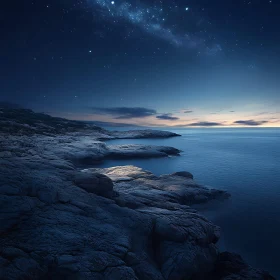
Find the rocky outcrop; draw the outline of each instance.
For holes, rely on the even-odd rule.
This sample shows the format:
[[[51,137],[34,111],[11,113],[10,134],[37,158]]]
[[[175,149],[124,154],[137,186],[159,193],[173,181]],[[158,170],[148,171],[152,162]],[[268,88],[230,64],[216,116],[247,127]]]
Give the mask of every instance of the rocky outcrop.
[[[71,133],[78,136],[79,134],[83,136],[87,134],[97,139],[103,140],[118,139],[153,138],[165,138],[179,136],[178,134],[166,131],[154,130],[149,129],[145,130],[117,131],[109,131],[87,122],[76,121],[52,117],[43,113],[36,113],[31,110],[21,108],[18,106],[1,102],[0,105],[0,133],[3,132],[12,135],[47,135],[51,136],[58,135],[63,135]]]
[[[17,279],[71,279],[146,280],[253,279],[257,274],[258,279],[274,279],[268,275],[253,269],[243,263],[237,258],[220,254],[215,245],[219,238],[220,229],[190,207],[195,204],[228,197],[227,192],[209,189],[194,182],[192,174],[184,172],[158,176],[134,166],[123,166],[103,169],[97,168],[85,169],[84,164],[112,157],[146,157],[176,155],[180,152],[173,148],[136,145],[110,146],[98,140],[102,138],[110,139],[114,136],[99,128],[90,128],[86,124],[72,123],[67,134],[67,120],[35,115],[28,120],[27,115],[36,114],[31,111],[21,112],[17,118],[12,108],[9,116],[6,110],[0,109],[1,118],[0,147],[0,279],[6,280]],[[9,129],[8,122],[13,128]]]
[[[154,146],[136,145],[108,145],[95,139],[94,134],[90,136],[86,135],[82,136],[65,135],[51,136],[38,135],[26,136],[18,136],[0,135],[1,144],[0,149],[0,154],[2,158],[18,156],[22,158],[26,157],[27,161],[29,156],[33,156],[33,160],[35,155],[42,153],[46,165],[48,164],[48,160],[56,159],[57,161],[66,160],[75,164],[83,165],[84,164],[92,164],[107,159],[111,159],[122,158],[126,159],[133,158],[145,158],[174,156],[179,155],[180,151],[177,149],[170,147]]]
[[[157,177],[136,167],[102,170],[97,174],[96,170],[86,170],[77,172],[67,160],[61,160],[58,169],[56,160],[46,165],[43,154],[34,154],[28,157],[9,157],[1,160],[0,184],[1,188],[1,247],[0,251],[1,271],[0,279],[59,279],[64,276],[68,279],[153,279],[190,279],[198,275],[208,273],[213,267],[218,255],[215,244],[219,236],[219,228],[208,221],[182,201],[182,197],[188,200],[180,188],[175,186],[168,189],[168,179],[173,180],[175,176]],[[188,179],[185,188],[190,188],[192,197],[196,187],[211,200],[211,192]],[[115,195],[108,198],[108,192],[112,191],[113,180]],[[106,170],[111,179],[104,175]]]
[[[178,207],[178,203],[181,205],[189,205],[204,203],[214,199],[224,199],[229,197],[229,194],[225,192],[207,188],[196,183],[192,179],[192,174],[185,172],[181,172],[184,176],[175,173],[170,175],[163,175],[158,177],[149,172],[145,171],[140,168],[133,166],[120,166],[104,169],[87,169],[83,172],[90,174],[100,173],[109,177],[114,183],[114,189],[120,194],[115,200],[117,204],[123,207],[129,207],[135,209],[142,207],[153,207],[171,209]]]
[[[164,157],[172,155],[179,155],[180,151],[178,149],[171,147],[161,146],[141,145],[132,144],[128,145],[120,145],[108,146],[109,150],[107,157],[110,158],[145,158],[160,157]]]

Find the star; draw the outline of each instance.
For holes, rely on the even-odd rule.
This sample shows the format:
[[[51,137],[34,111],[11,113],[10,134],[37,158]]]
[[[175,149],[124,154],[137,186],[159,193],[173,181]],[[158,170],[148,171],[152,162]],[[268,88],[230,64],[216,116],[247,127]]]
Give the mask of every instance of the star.
[[[167,7],[163,8],[162,6],[163,0],[159,1],[161,5],[150,5],[142,3],[132,4],[129,0],[124,0],[121,2],[117,2],[114,0],[87,0],[91,3],[90,7],[92,11],[102,13],[102,17],[114,24],[120,21],[124,24],[126,29],[137,27],[141,29],[150,36],[166,41],[177,47],[185,47],[189,49],[194,47],[200,50],[204,49],[204,53],[208,53],[210,49],[211,53],[219,52],[215,43],[211,44],[209,48],[207,44],[206,39],[197,37],[190,32],[187,35],[181,32],[179,27],[170,24],[171,15],[168,11]],[[128,32],[123,38],[128,41],[131,36],[131,31],[127,30]],[[190,12],[191,7],[185,6],[181,6],[186,12]],[[169,10],[173,10],[178,5],[169,5]],[[83,5],[82,4],[84,10],[88,12],[88,7]],[[136,2],[142,2],[141,0]],[[107,27],[109,31],[111,29]]]

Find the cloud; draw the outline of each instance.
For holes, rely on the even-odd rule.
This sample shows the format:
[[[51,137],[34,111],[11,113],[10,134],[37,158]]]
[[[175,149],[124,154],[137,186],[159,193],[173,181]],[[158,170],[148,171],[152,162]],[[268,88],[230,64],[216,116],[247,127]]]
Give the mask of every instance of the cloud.
[[[187,110],[183,112],[186,114],[193,113],[193,111],[191,110]]]
[[[239,121],[235,121],[234,124],[244,125],[249,126],[257,126],[267,123],[267,121],[263,121],[247,120],[237,120]]]
[[[222,123],[214,122],[198,122],[194,123],[188,124],[188,126],[194,126],[192,127],[200,126],[204,126],[208,127],[215,126],[220,126],[224,125]]]
[[[261,112],[255,115],[256,116],[267,115],[271,115],[280,114],[280,111],[274,111],[270,112]]]
[[[115,107],[103,108],[93,107],[92,110],[95,113],[114,116],[117,119],[126,119],[139,118],[143,118],[155,115],[157,113],[156,110],[147,108],[137,107]]]
[[[270,121],[271,119],[270,123],[280,123],[280,119],[276,118],[271,118]]]
[[[156,118],[162,120],[168,120],[172,121],[179,120],[179,118],[177,117],[171,116],[173,115],[169,113],[167,114],[158,115]]]

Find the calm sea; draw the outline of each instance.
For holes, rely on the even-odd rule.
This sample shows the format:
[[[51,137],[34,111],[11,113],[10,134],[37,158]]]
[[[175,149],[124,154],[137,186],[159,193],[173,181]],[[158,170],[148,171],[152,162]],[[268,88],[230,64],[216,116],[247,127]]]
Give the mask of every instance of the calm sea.
[[[121,165],[137,165],[158,175],[171,173],[176,171],[187,170],[193,174],[197,182],[216,188],[229,191],[232,196],[230,200],[222,203],[217,203],[205,206],[200,206],[199,210],[211,220],[222,228],[222,235],[219,245],[220,249],[236,252],[242,255],[247,262],[256,267],[270,271],[276,278],[280,280],[280,263],[279,259],[280,249],[280,129],[261,128],[235,129],[228,129],[222,128],[212,129],[193,129],[171,130],[183,136],[167,139],[113,140],[107,144],[123,144],[132,143],[173,146],[183,151],[181,156],[161,159],[115,160],[107,161],[99,166],[106,167]]]

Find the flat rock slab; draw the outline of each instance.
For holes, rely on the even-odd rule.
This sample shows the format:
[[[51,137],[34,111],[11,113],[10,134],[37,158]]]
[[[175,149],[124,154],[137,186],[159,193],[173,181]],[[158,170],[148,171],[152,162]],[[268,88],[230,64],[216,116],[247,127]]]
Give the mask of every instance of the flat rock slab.
[[[180,151],[178,149],[171,147],[162,146],[144,145],[128,144],[130,145],[116,145],[108,146],[109,152],[107,157],[114,158],[144,158],[161,157],[165,157],[171,155],[179,155]]]
[[[116,167],[101,169],[96,168],[90,169],[86,169],[85,172],[100,173],[105,175],[112,179],[115,183],[114,188],[119,194],[118,198],[116,198],[116,202],[120,205],[125,206],[130,205],[131,208],[133,204],[137,208],[145,206],[153,206],[165,208],[171,207],[176,207],[176,204],[190,205],[204,203],[214,199],[224,199],[230,196],[227,192],[207,188],[193,181],[193,175],[188,172],[179,172],[168,175],[156,176],[149,172],[134,166],[120,166]]]
[[[179,136],[181,135],[172,132],[155,130],[132,130],[128,131],[116,131],[110,132],[110,135],[114,137],[114,138],[123,139],[132,139],[151,138],[166,138]]]

